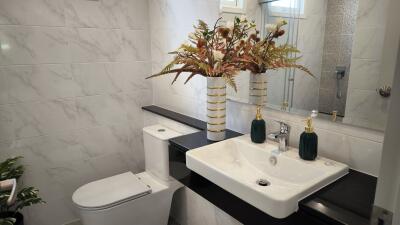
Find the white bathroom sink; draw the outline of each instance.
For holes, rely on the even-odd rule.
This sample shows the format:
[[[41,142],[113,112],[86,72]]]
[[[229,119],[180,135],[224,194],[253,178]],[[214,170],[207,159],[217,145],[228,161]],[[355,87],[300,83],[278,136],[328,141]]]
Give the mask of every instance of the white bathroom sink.
[[[206,178],[212,182],[271,216],[278,218],[284,218],[298,210],[298,202],[306,197],[338,179],[348,173],[348,166],[344,164],[325,158],[319,157],[314,161],[305,161],[299,158],[297,150],[293,149],[283,153],[278,153],[278,147],[275,143],[255,144],[251,142],[249,135],[245,135],[236,138],[230,139],[188,151],[186,154],[186,164],[188,168]],[[264,179],[269,184],[266,186],[262,186],[256,182],[260,179]],[[274,159],[276,159],[276,165],[273,164]]]

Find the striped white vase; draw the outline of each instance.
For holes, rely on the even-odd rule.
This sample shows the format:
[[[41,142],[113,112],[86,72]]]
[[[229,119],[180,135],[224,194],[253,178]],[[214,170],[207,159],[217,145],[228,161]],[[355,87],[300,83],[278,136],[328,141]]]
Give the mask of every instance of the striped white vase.
[[[220,141],[225,139],[226,119],[226,82],[224,78],[220,77],[207,77],[207,139],[213,141]]]
[[[264,73],[260,74],[254,73],[250,73],[249,86],[249,102],[254,105],[261,106],[265,106],[267,102],[267,75]]]

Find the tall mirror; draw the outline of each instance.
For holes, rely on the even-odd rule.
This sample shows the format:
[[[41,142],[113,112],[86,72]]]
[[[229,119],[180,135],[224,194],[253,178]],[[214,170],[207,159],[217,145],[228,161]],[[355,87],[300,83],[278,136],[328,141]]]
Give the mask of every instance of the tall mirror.
[[[307,115],[313,110],[319,111],[319,118],[330,120],[378,130],[384,130],[386,122],[388,104],[390,100],[390,94],[393,77],[388,77],[383,71],[382,49],[384,42],[385,21],[380,21],[374,18],[369,11],[368,2],[359,0],[247,0],[247,2],[237,1],[244,5],[243,11],[230,11],[223,10],[223,19],[228,20],[238,14],[244,14],[251,19],[255,20],[262,35],[266,24],[274,23],[279,18],[285,18],[288,22],[285,28],[286,34],[278,41],[282,44],[287,43],[297,47],[302,52],[296,56],[301,56],[299,63],[308,67],[316,77],[310,77],[300,70],[288,69],[266,72],[268,84],[264,94],[266,98],[265,106],[270,108],[303,115]],[[252,104],[254,99],[249,73],[243,72],[237,77],[238,91],[229,90],[228,99]]]

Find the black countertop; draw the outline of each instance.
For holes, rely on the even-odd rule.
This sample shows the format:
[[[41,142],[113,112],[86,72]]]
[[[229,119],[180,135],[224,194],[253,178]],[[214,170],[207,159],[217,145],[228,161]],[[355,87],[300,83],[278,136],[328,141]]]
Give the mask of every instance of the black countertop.
[[[350,170],[348,175],[331,184],[305,199],[299,202],[299,211],[297,214],[303,214],[317,218],[322,224],[345,225],[366,225],[370,223],[369,219],[371,215],[374,201],[377,178],[354,170]],[[214,143],[207,140],[205,130],[207,124],[203,121],[156,106],[145,106],[143,109],[198,129],[202,131],[195,133],[186,135],[171,139],[170,144],[184,154],[186,151]],[[224,202],[228,197],[237,204],[244,204],[244,207],[251,207],[232,196],[228,193],[223,193],[224,191],[215,185],[210,189],[216,189],[211,192],[201,188],[197,185],[193,185],[193,176],[201,176],[192,172],[192,181],[182,179],[183,183],[193,189],[205,198],[212,193],[218,192],[223,195],[226,195]],[[243,134],[229,130],[227,130],[227,138],[237,137]],[[214,198],[210,201],[218,207],[224,206],[224,203]],[[204,183],[209,183],[211,182],[202,177],[196,180],[200,180]],[[235,217],[235,210],[227,213]],[[240,218],[236,218],[240,221],[247,221]],[[292,217],[294,218],[297,222],[299,217]],[[256,209],[254,214],[259,215]],[[204,187],[204,185],[200,185],[200,187]]]
[[[156,106],[152,105],[148,106],[142,107],[142,109],[153,113],[167,118],[178,122],[189,126],[200,130],[206,130],[207,125],[206,122],[175,112]]]

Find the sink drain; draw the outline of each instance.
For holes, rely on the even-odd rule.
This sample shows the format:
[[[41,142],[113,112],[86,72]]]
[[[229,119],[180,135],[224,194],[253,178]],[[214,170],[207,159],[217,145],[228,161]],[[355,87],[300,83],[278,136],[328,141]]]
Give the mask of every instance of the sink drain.
[[[262,186],[268,186],[272,184],[268,181],[264,179],[259,179],[255,182],[259,185]]]

